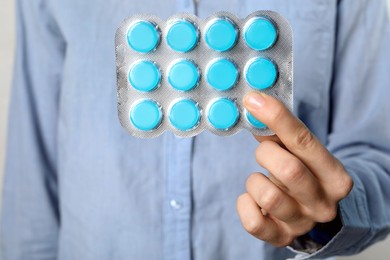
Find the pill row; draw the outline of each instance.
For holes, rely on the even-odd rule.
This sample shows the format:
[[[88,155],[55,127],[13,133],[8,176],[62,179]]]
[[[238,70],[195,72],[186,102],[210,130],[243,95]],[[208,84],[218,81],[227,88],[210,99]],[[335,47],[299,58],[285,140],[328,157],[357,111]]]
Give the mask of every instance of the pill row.
[[[205,34],[204,38],[207,45],[210,49],[221,52],[227,51],[233,48],[237,42],[239,35],[239,31],[237,26],[233,21],[226,17],[216,17],[210,21],[206,26]],[[263,51],[272,47],[277,39],[278,31],[274,23],[265,17],[254,17],[245,23],[243,34],[246,44],[252,49],[258,51]],[[173,51],[180,52],[188,52],[195,48],[199,41],[200,35],[199,29],[193,21],[186,19],[177,19],[172,21],[167,30],[166,38],[167,44]],[[128,45],[134,50],[141,53],[146,53],[153,52],[157,47],[161,40],[161,29],[153,22],[145,20],[140,20],[130,26],[127,35]]]
[[[205,77],[208,84],[215,89],[219,91],[226,91],[232,89],[236,84],[240,74],[237,65],[231,59],[225,58],[217,58],[209,63],[206,68]],[[194,61],[186,59],[180,59],[172,62],[168,67],[167,78],[170,86],[179,91],[189,91],[198,86],[201,74],[199,67]],[[162,75],[160,67],[156,62],[149,60],[137,60],[130,68],[128,76],[130,85],[137,90],[144,92],[149,92],[154,90],[160,86]],[[278,72],[277,67],[270,59],[258,57],[248,61],[245,67],[244,72],[246,82],[253,88],[258,90],[262,90],[273,86],[277,79]]]
[[[168,110],[168,119],[171,125],[176,129],[182,131],[188,131],[192,130],[198,126],[202,115],[202,108],[194,101],[190,99],[180,99],[177,101],[173,102],[173,104]],[[221,131],[227,131],[236,125],[240,116],[239,110],[235,102],[228,98],[219,98],[211,102],[211,103],[206,110],[206,117],[209,124],[214,128]],[[159,127],[163,119],[164,115],[161,105],[153,99],[143,99],[134,104],[130,112],[130,119],[133,125],[138,129],[144,131],[151,131]],[[266,126],[247,111],[246,111],[245,115],[246,119],[253,127],[259,128],[263,128]]]

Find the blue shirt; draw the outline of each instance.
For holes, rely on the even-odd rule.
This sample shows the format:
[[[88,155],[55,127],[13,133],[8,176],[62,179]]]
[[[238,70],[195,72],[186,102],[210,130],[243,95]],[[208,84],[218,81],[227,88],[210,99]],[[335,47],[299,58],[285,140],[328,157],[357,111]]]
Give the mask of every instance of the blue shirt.
[[[357,253],[379,239],[383,239],[390,229],[390,101],[390,27],[385,0],[216,0],[211,1],[169,0],[161,1],[101,0],[89,1],[17,0],[17,51],[10,114],[8,146],[0,238],[0,259],[85,259],[284,259],[298,254],[299,259]],[[295,112],[344,165],[354,179],[355,185],[350,195],[339,204],[343,227],[332,240],[320,249],[310,253],[285,248],[277,249],[249,235],[241,226],[235,207],[237,197],[245,191],[245,180],[253,171],[262,171],[255,160],[254,151],[258,144],[249,132],[243,131],[231,137],[219,137],[206,132],[194,138],[178,138],[168,133],[158,138],[145,140],[132,137],[121,127],[117,116],[114,36],[117,27],[124,18],[135,13],[153,13],[164,19],[177,12],[196,12],[202,19],[216,11],[225,10],[243,17],[257,9],[270,9],[279,12],[291,22],[294,33],[294,72]]]

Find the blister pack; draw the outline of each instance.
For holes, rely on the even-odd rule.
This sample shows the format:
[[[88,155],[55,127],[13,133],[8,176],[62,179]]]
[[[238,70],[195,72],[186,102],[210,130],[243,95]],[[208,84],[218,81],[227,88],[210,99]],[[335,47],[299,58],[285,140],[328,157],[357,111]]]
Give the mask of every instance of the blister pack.
[[[156,137],[168,130],[181,137],[189,137],[194,136],[205,130],[221,136],[231,135],[244,128],[257,135],[271,135],[272,131],[250,114],[241,103],[245,94],[251,91],[260,91],[277,98],[292,110],[293,95],[292,76],[292,31],[287,21],[280,15],[272,11],[256,11],[242,20],[229,12],[218,12],[203,20],[194,15],[185,13],[173,15],[165,21],[153,15],[137,15],[127,18],[118,28],[115,41],[116,49],[118,113],[121,124],[134,136],[144,138]]]

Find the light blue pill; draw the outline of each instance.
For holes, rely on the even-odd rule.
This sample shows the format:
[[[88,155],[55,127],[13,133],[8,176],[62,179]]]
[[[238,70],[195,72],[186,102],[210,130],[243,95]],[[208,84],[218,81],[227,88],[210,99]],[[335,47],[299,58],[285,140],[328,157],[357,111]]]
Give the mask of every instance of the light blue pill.
[[[227,59],[220,59],[211,63],[208,68],[206,72],[206,77],[208,84],[219,91],[223,91],[231,89],[236,83],[238,78],[238,72],[237,68],[234,63]]]
[[[160,32],[157,28],[155,24],[147,21],[141,21],[132,25],[128,31],[127,36],[127,40],[130,47],[134,50],[141,53],[147,53],[153,51],[157,46],[160,40]]]
[[[173,64],[169,70],[168,75],[168,81],[171,86],[175,89],[182,91],[188,91],[192,89],[197,86],[199,79],[200,75],[197,67],[192,61],[186,60],[180,60]]]
[[[159,69],[156,64],[150,61],[142,60],[135,63],[131,68],[129,72],[129,81],[132,87],[140,91],[147,92],[154,90],[159,84],[161,80],[161,73]]]
[[[138,129],[144,131],[150,131],[156,129],[160,125],[162,118],[162,112],[160,107],[155,101],[149,100],[143,100],[132,107],[130,114],[130,119],[132,124]]]
[[[260,17],[256,17],[248,21],[247,25],[245,26],[244,33],[244,38],[248,46],[253,49],[258,51],[262,51],[271,48],[275,44],[277,37],[278,32],[274,24],[269,20],[265,18]]]
[[[246,117],[248,121],[249,121],[251,125],[257,128],[266,128],[266,125],[254,117],[250,112],[246,111]]]
[[[185,20],[180,20],[173,23],[173,24],[169,29],[166,38],[167,42],[171,49],[178,52],[188,52],[194,48],[198,41],[198,32],[193,23]]]
[[[239,112],[237,107],[235,103],[231,100],[227,98],[222,98],[217,100],[209,107],[208,112],[208,120],[213,127],[219,130],[228,130],[234,126],[237,122],[239,117]]]
[[[198,125],[200,118],[200,112],[198,108],[198,107],[194,101],[188,99],[184,99],[177,102],[173,105],[169,112],[169,119],[172,125],[177,129],[182,131],[186,131],[190,130],[194,128]]]
[[[208,46],[212,49],[217,51],[222,52],[226,51],[232,48],[235,44],[238,36],[238,32],[235,25],[231,21],[227,19],[220,18],[214,20],[210,22],[207,28],[205,35],[205,40]]]
[[[246,68],[245,75],[246,80],[251,87],[255,89],[260,90],[266,89],[273,86],[277,80],[278,74],[277,68],[275,64],[271,60],[264,58],[258,58],[249,61]]]

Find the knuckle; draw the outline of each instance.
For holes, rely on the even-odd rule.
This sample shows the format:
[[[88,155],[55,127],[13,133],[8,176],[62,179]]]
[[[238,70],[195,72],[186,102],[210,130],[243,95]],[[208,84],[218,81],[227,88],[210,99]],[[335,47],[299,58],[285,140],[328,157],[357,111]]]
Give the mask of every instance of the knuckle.
[[[337,216],[337,207],[335,206],[330,206],[326,205],[328,206],[323,206],[321,210],[317,212],[317,216],[316,221],[320,223],[325,223],[330,222],[336,218]]]
[[[338,195],[337,199],[339,200],[344,198],[349,194],[352,189],[354,184],[353,181],[352,177],[347,174],[346,174],[341,177],[340,178],[338,186],[338,190],[337,195]]]
[[[256,186],[256,184],[258,181],[258,173],[253,173],[249,175],[246,181],[246,187],[247,191],[250,191],[251,189],[251,185]]]
[[[270,189],[264,192],[263,193],[261,199],[261,204],[260,206],[267,211],[272,212],[280,206],[282,202],[282,197],[280,192],[276,190]]]
[[[286,182],[290,184],[294,184],[299,183],[302,179],[304,175],[304,169],[305,171],[303,164],[301,163],[297,160],[289,160],[287,164],[283,169],[282,171],[283,177],[286,181]]]
[[[248,198],[249,194],[248,193],[244,193],[240,195],[239,196],[237,199],[237,209],[239,209],[239,206],[243,204],[245,204],[245,202]]]
[[[311,148],[314,144],[314,136],[310,130],[306,127],[302,125],[298,131],[298,133],[295,138],[294,142],[294,146],[298,149],[303,150]]]
[[[260,236],[264,233],[265,227],[264,222],[260,219],[256,219],[252,218],[247,220],[242,224],[247,232],[255,236]]]

